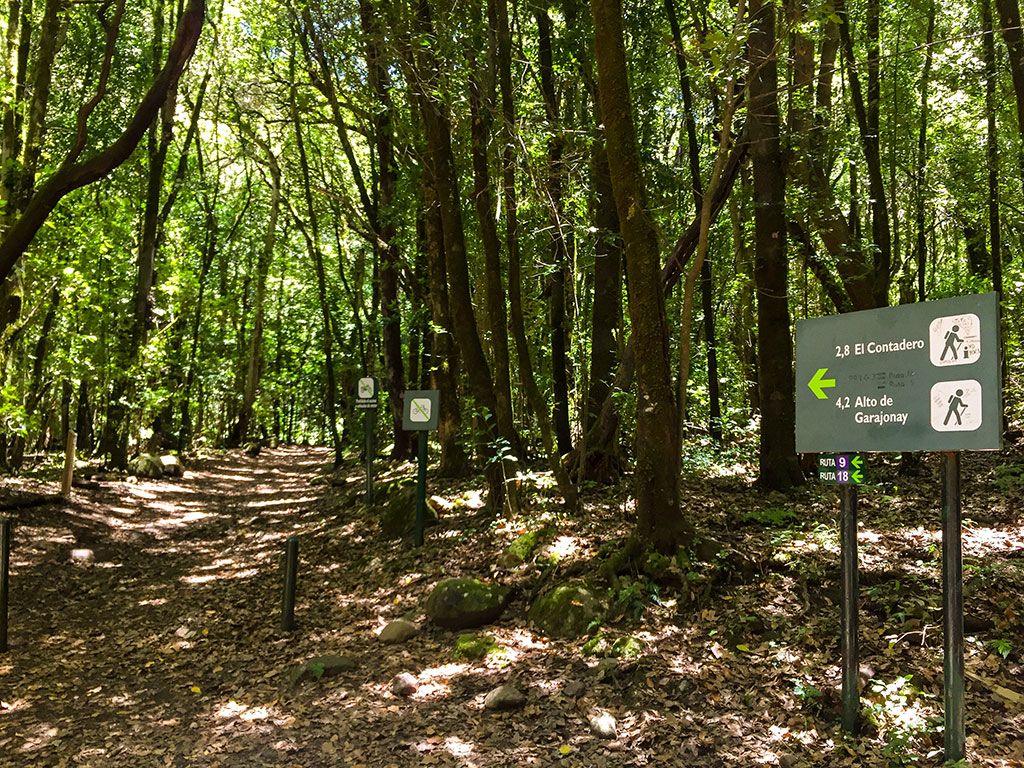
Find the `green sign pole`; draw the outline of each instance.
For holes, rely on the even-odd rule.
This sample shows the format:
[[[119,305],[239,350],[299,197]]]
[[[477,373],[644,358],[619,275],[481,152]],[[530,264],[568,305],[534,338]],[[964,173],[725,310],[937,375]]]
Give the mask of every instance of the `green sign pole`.
[[[856,733],[859,707],[858,595],[857,508],[858,495],[857,485],[844,483],[840,488],[840,503],[842,607],[841,627],[842,683],[842,729],[848,733]]]
[[[960,454],[954,451],[943,452],[942,545],[943,575],[944,673],[944,723],[945,761],[954,762],[964,759],[965,743],[964,676],[964,646],[962,568],[960,468]]]
[[[424,542],[424,535],[426,499],[427,451],[427,440],[428,432],[424,430],[418,432],[418,463],[416,509],[414,540],[415,546],[422,546]]]

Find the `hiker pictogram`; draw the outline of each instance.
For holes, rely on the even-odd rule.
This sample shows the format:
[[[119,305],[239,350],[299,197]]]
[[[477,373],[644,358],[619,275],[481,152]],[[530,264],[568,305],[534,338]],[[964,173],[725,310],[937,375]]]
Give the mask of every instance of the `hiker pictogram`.
[[[980,383],[975,380],[960,380],[936,383],[931,389],[930,398],[930,418],[932,429],[941,432],[970,432],[978,429],[982,423],[982,388]]]
[[[929,356],[932,364],[938,367],[974,364],[981,356],[981,330],[978,316],[971,313],[936,318],[929,324]]]

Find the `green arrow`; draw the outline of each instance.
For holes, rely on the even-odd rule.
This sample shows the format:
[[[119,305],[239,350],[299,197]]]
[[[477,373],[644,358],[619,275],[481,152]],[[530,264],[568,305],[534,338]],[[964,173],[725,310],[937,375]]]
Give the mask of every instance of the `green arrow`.
[[[863,460],[861,456],[854,456],[851,460],[851,465],[857,469],[861,469],[863,465]]]
[[[851,478],[854,483],[861,483],[863,479],[863,474],[860,470],[856,470],[851,473]]]
[[[818,399],[827,399],[827,395],[822,391],[827,388],[834,388],[836,385],[835,379],[826,379],[822,377],[828,372],[828,368],[822,368],[817,371],[808,384],[809,387]]]

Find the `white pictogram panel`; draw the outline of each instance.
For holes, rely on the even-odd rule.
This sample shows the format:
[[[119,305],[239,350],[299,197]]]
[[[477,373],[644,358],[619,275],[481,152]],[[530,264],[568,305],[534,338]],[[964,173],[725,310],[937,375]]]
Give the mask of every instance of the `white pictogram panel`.
[[[964,380],[940,382],[932,386],[930,396],[930,417],[932,429],[942,432],[965,432],[977,430],[982,424],[982,386],[977,380]]]
[[[972,313],[935,318],[929,325],[929,354],[931,363],[939,367],[973,364],[981,357],[981,325],[978,316]]]

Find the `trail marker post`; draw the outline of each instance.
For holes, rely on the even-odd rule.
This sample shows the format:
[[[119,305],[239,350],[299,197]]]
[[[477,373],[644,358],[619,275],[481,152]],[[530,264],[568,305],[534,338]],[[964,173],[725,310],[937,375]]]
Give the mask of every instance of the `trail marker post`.
[[[356,392],[355,409],[365,411],[364,416],[365,449],[366,457],[366,502],[368,506],[373,503],[374,490],[373,485],[373,462],[375,450],[374,439],[374,429],[379,401],[378,397],[379,383],[375,377],[362,377],[357,381]]]
[[[10,517],[0,516],[0,654],[8,651],[8,615],[9,575],[12,523]]]
[[[424,542],[426,498],[427,450],[428,446],[427,433],[438,428],[439,418],[440,394],[439,390],[410,390],[405,392],[403,404],[403,429],[407,431],[418,431],[418,456],[416,512],[414,535],[414,544],[419,548]]]
[[[945,760],[956,761],[964,758],[963,605],[959,465],[959,450],[999,450],[1002,446],[1001,359],[997,294],[990,293],[798,321],[796,331],[796,450],[807,453],[839,453],[818,459],[821,482],[840,484],[841,518],[843,729],[855,731],[859,704],[857,642],[857,486],[864,478],[862,452],[942,451],[943,455],[943,557]]]

